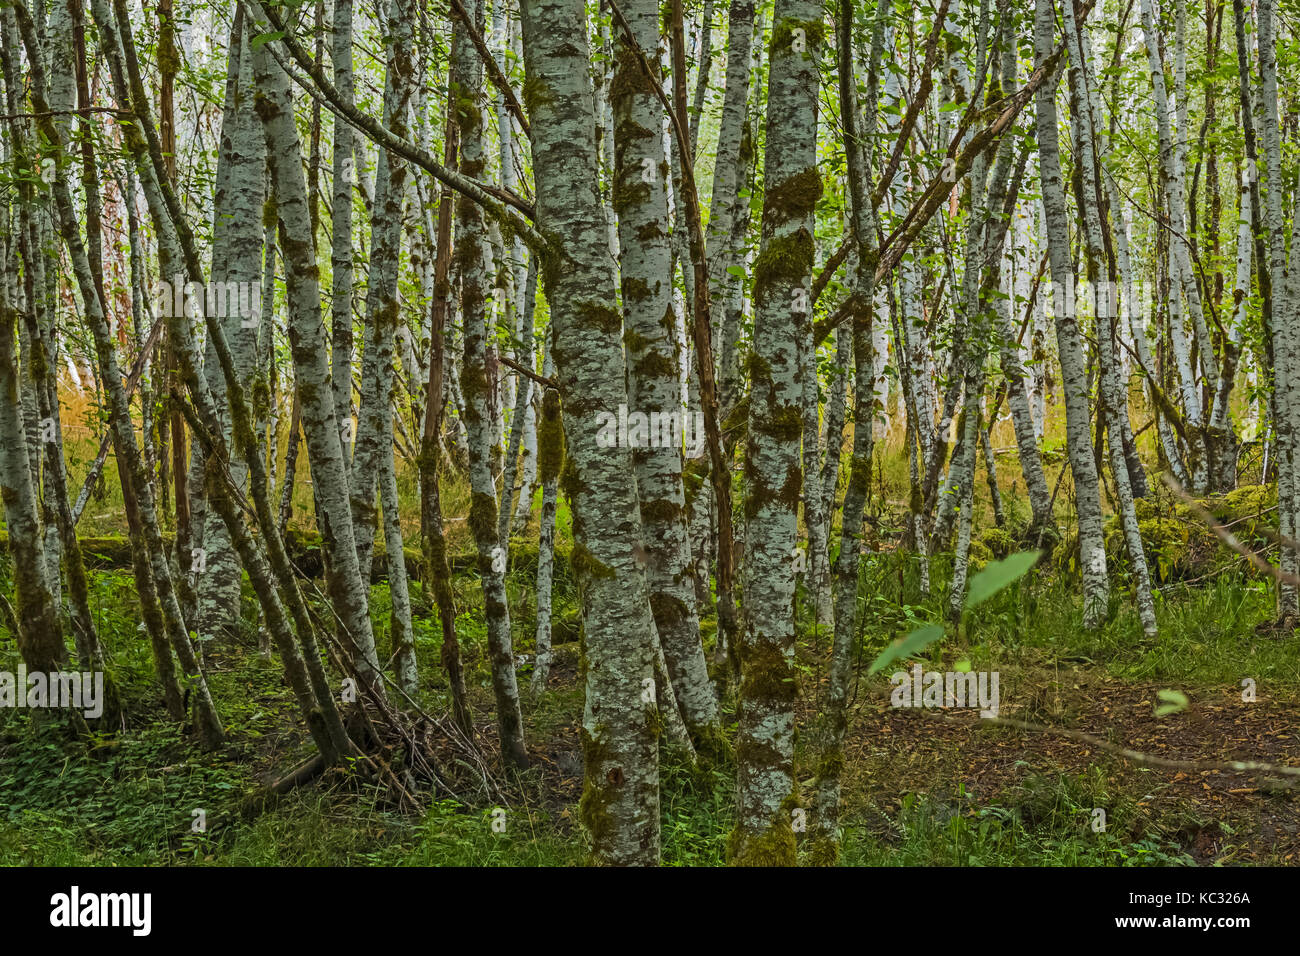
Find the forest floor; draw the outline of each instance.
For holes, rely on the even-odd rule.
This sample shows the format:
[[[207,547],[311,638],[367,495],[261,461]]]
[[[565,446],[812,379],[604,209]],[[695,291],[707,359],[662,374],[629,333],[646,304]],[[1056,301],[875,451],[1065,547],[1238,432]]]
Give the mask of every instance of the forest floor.
[[[934,824],[962,816],[975,823],[1010,807],[1028,829],[1078,830],[1084,840],[1097,836],[1092,827],[1099,820],[1120,827],[1132,844],[1108,848],[1123,861],[1126,853],[1149,849],[1166,854],[1174,847],[1198,864],[1258,863],[1295,864],[1300,847],[1300,805],[1280,778],[1217,770],[1168,770],[1140,766],[1074,739],[998,727],[979,727],[976,714],[964,710],[938,721],[931,714],[878,706],[861,715],[848,742],[845,810],[883,844],[904,844],[910,804],[924,800]],[[1242,702],[1240,692],[1231,688],[1204,688],[1187,712],[1165,718],[1153,717],[1160,684],[1127,683],[1096,668],[1055,669],[1049,665],[1003,675],[1012,690],[1026,690],[1026,705],[1001,714],[1053,726],[1065,726],[1158,758],[1194,762],[1208,757],[1300,765],[1296,697]]]
[[[92,575],[96,608],[131,718],[128,730],[100,735],[90,748],[23,711],[0,712],[0,864],[572,864],[585,859],[576,810],[582,787],[581,698],[576,640],[559,644],[547,694],[524,704],[532,768],[506,783],[504,800],[431,798],[422,813],[399,812],[376,790],[332,780],[300,788],[252,819],[238,815],[244,800],[311,752],[278,666],[259,657],[254,633],[208,650],[210,680],[232,742],[214,754],[200,753],[160,711],[128,574],[104,569]],[[888,706],[892,687],[884,673],[868,679],[862,666],[855,686],[846,757],[843,863],[867,865],[1021,865],[1295,864],[1300,845],[1300,802],[1295,788],[1265,774],[1143,767],[1075,739],[980,724],[977,711],[904,710]],[[1162,636],[1145,640],[1122,605],[1101,632],[1082,632],[1065,582],[1025,583],[981,609],[958,637],[929,651],[927,668],[997,670],[1002,717],[1082,732],[1156,757],[1186,761],[1241,759],[1300,765],[1300,679],[1293,642],[1256,630],[1270,615],[1271,598],[1260,582],[1228,574],[1201,588],[1173,588],[1161,601]],[[665,864],[721,864],[731,820],[734,768],[727,759],[696,765],[665,749],[662,801]],[[495,754],[495,730],[476,580],[458,574],[460,626],[481,744]],[[808,630],[800,644],[802,727],[813,725],[828,636]],[[427,688],[419,703],[434,714],[446,703],[439,682],[436,622],[422,616],[416,628]],[[531,669],[528,569],[511,574],[522,687]],[[860,650],[864,662],[897,631],[888,621],[866,628]],[[563,575],[556,601],[561,633],[572,633],[573,596]],[[1183,712],[1153,716],[1164,689],[1178,689],[1190,702]],[[385,642],[386,585],[372,590],[376,626]],[[0,637],[0,670],[17,667],[15,647],[7,634]],[[923,610],[885,593],[880,600],[910,616]],[[1256,681],[1257,700],[1243,701],[1242,679]],[[195,810],[202,810],[207,826],[194,830]],[[881,581],[898,578],[884,560]]]

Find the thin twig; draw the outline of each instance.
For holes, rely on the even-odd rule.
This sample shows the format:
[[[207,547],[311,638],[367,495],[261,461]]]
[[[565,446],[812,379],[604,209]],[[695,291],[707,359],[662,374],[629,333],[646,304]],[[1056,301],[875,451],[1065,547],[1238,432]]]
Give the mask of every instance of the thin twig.
[[[1172,476],[1165,472],[1162,478],[1167,487],[1188,506],[1191,511],[1199,518],[1229,547],[1244,557],[1258,570],[1275,578],[1278,582],[1300,587],[1300,577],[1271,564],[1249,549],[1237,539],[1235,535],[1220,523],[1198,502],[1193,499]]]
[[[460,19],[486,68],[489,77],[502,95],[506,105],[520,125],[523,132],[531,139],[531,128],[523,109],[511,85],[488,48],[481,32],[467,11],[461,0],[449,0],[452,12]]]
[[[559,383],[554,379],[541,375],[524,365],[502,354],[497,354],[497,360],[517,372],[545,387],[559,390]]]

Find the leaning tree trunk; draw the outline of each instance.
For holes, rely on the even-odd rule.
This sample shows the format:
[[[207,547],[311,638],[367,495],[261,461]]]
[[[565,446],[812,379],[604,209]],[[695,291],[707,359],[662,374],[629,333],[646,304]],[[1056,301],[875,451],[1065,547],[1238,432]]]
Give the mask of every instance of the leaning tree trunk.
[[[216,345],[225,379],[237,443],[250,469],[252,495],[265,552],[228,496],[217,496],[215,500],[281,652],[285,673],[314,740],[329,763],[338,764],[359,753],[342,724],[335,699],[324,671],[311,620],[292,571],[270,507],[265,474],[252,434],[251,418],[220,323],[206,315],[206,330]],[[150,113],[124,1],[110,11],[107,0],[94,0],[93,9],[117,101],[124,106],[129,103],[139,123],[124,127],[124,138],[132,157],[154,225],[164,275],[183,271],[201,286],[202,273],[192,233],[164,172],[163,156]],[[197,410],[207,455],[226,459],[220,420],[200,370],[191,327],[183,315],[172,309],[166,324]],[[280,594],[284,594],[298,632],[296,643]]]
[[[327,567],[327,588],[359,677],[375,696],[384,697],[369,610],[369,585],[361,577],[349,505],[346,451],[341,440],[331,385],[329,361],[305,183],[300,142],[290,100],[288,78],[264,44],[255,50],[254,63],[258,90],[257,109],[263,123],[269,157],[282,256],[286,275],[290,343],[300,404],[300,414],[318,511],[330,517],[322,530],[322,544]]]
[[[195,726],[204,747],[214,748],[224,741],[224,733],[182,615],[167,560],[152,491],[136,441],[125,390],[115,354],[115,345],[81,234],[67,174],[61,164],[68,145],[53,123],[46,96],[46,77],[35,27],[25,6],[15,4],[15,12],[30,64],[32,105],[39,117],[38,128],[56,155],[56,173],[52,184],[59,229],[68,253],[94,343],[101,381],[107,397],[109,419],[119,453],[130,466],[131,479],[169,641],[179,660],[194,693]]]
[[[619,31],[612,96],[614,113],[614,200],[618,215],[621,276],[626,332],[629,414],[645,424],[640,441],[632,442],[645,550],[646,573],[657,634],[681,716],[696,743],[713,743],[719,731],[717,699],[709,679],[701,639],[684,505],[681,389],[678,375],[681,347],[673,314],[673,262],[664,178],[659,171],[664,161],[661,107],[641,60],[656,66],[659,41],[657,0],[628,0],[621,6],[632,35]]]

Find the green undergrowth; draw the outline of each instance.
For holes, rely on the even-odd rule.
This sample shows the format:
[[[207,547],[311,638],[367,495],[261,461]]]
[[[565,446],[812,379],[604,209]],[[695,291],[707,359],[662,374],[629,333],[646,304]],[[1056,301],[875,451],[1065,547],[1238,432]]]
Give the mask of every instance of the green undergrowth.
[[[464,806],[444,794],[429,799],[421,813],[398,813],[367,786],[311,785],[294,791],[252,820],[239,816],[245,798],[309,754],[311,748],[277,661],[262,659],[252,623],[230,640],[205,643],[209,678],[231,744],[217,753],[203,754],[162,711],[129,571],[97,568],[90,572],[91,606],[129,717],[127,727],[83,740],[25,710],[0,710],[0,862],[52,865],[572,865],[587,859],[576,806],[581,782],[567,791],[535,767],[502,806]],[[1144,637],[1135,612],[1127,570],[1116,562],[1108,619],[1098,630],[1083,630],[1077,576],[1049,558],[1033,573],[982,604],[919,659],[1003,671],[1007,681],[1048,667],[1136,685],[1153,683],[1182,689],[1196,702],[1199,690],[1235,686],[1249,676],[1264,694],[1300,683],[1293,636],[1271,630],[1276,595],[1267,580],[1230,565],[1203,581],[1166,580],[1156,592],[1159,637]],[[1174,865],[1192,863],[1192,841],[1208,823],[1189,809],[1155,820],[1137,807],[1159,781],[1098,772],[1070,773],[1025,764],[998,790],[944,790],[949,768],[934,767],[926,786],[896,784],[888,774],[855,776],[849,756],[840,861],[849,865]],[[666,750],[661,768],[661,843],[665,865],[721,865],[734,822],[735,767],[728,757],[694,767]],[[888,645],[923,624],[942,622],[952,559],[940,553],[930,561],[931,594],[921,594],[919,558],[887,545],[871,547],[861,563],[855,661],[864,665]],[[554,624],[557,659],[552,687],[539,700],[524,695],[529,747],[546,758],[579,760],[583,695],[576,664],[580,628],[576,585],[564,560],[556,568]],[[471,698],[489,728],[492,694],[481,590],[473,562],[457,563],[452,583]],[[535,651],[536,551],[514,551],[506,579],[521,689],[528,687]],[[421,687],[415,704],[432,714],[447,712],[447,687],[438,661],[442,632],[417,579],[411,583]],[[814,715],[832,635],[802,586],[798,594],[800,706]],[[382,580],[371,588],[371,612],[382,657],[391,653],[389,588]],[[976,536],[990,561],[1025,547],[1017,530],[979,529]],[[12,635],[0,624],[0,670],[16,670],[18,658]],[[853,700],[860,706],[887,683],[860,677]],[[1093,808],[1107,807],[1107,828],[1099,833],[1089,826]],[[724,733],[735,735],[735,701],[724,702]],[[809,733],[800,745],[800,768],[814,767]],[[893,534],[888,515],[877,515],[878,542]],[[0,593],[11,594],[6,560],[0,558]],[[253,621],[256,605],[245,581],[244,616]],[[707,616],[702,626],[710,647],[717,621]],[[194,829],[196,809],[205,813],[207,828]]]

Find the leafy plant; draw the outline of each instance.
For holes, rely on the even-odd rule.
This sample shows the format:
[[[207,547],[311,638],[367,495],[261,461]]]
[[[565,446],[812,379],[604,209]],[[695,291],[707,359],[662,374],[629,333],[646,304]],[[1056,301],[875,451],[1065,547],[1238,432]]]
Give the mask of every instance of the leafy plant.
[[[1036,565],[1040,556],[1038,550],[1013,554],[1004,559],[992,562],[972,577],[965,601],[964,609],[968,610],[984,602],[1022,577]],[[889,646],[875,658],[868,671],[869,675],[876,673],[896,660],[913,656],[944,636],[945,629],[939,624],[925,624]]]

